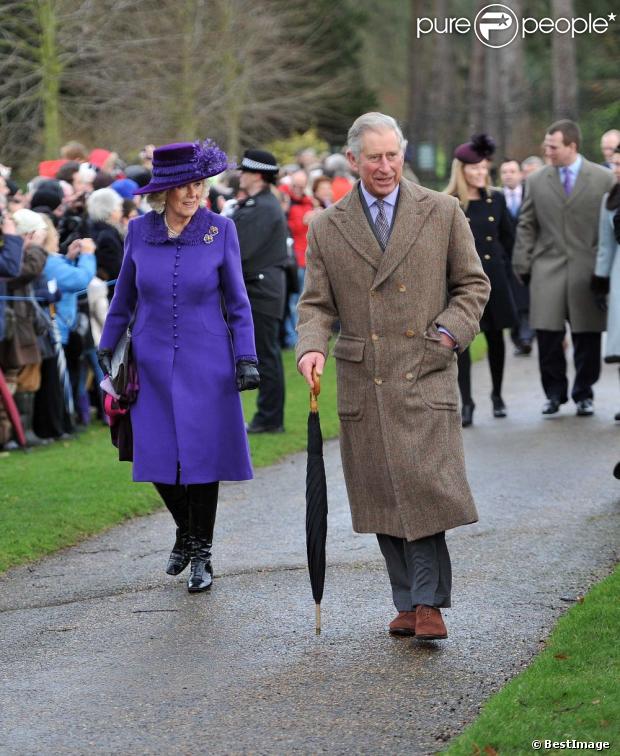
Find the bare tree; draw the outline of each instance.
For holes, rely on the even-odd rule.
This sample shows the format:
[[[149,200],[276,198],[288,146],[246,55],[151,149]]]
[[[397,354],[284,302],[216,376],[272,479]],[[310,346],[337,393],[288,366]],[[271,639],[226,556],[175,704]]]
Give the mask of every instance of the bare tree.
[[[575,40],[569,34],[554,32],[552,36],[552,68],[553,90],[553,115],[554,119],[563,118],[577,119],[578,114],[577,90],[578,83]],[[552,0],[552,14],[555,19],[562,17],[572,18],[575,14],[573,0]]]

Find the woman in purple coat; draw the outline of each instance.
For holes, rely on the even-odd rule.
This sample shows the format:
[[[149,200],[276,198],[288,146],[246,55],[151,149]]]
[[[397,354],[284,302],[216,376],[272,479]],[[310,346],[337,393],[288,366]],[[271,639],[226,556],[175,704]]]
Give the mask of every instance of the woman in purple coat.
[[[234,223],[203,208],[206,178],[220,173],[227,168],[227,156],[211,141],[201,144],[183,143],[167,145],[154,150],[152,180],[138,192],[147,195],[153,211],[130,222],[121,269],[100,342],[99,359],[105,374],[110,372],[111,353],[133,317],[132,347],[140,385],[137,399],[130,409],[134,443],[133,480],[153,482],[177,524],[176,540],[165,572],[178,576],[191,561],[188,589],[191,593],[208,589],[212,582],[211,550],[220,480],[247,480],[253,477],[239,391],[256,388],[259,381],[250,306],[242,276],[240,254]]]

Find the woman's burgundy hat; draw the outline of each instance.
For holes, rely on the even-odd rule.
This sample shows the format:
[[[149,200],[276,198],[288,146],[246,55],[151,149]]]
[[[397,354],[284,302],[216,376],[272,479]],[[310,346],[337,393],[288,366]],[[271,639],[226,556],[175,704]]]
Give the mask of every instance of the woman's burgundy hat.
[[[483,160],[491,158],[495,151],[495,144],[493,139],[485,134],[478,134],[472,136],[470,141],[457,147],[454,152],[454,157],[466,164],[474,164],[479,163]]]
[[[198,142],[186,142],[169,144],[156,148],[153,153],[153,163],[152,176],[150,182],[137,190],[134,194],[146,194],[159,192],[181,186],[219,174],[230,167],[226,153],[220,149],[214,141],[207,140],[202,143]]]

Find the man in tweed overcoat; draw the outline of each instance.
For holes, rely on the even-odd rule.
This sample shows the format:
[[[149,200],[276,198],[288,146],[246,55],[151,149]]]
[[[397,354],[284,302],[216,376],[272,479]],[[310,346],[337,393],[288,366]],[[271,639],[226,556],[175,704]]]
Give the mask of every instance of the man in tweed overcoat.
[[[327,355],[332,324],[338,319],[342,330],[332,350],[337,364],[338,411],[341,422],[340,447],[355,532],[376,532],[387,566],[398,615],[389,626],[392,633],[433,639],[448,637],[439,608],[451,606],[451,565],[445,541],[445,530],[477,521],[477,513],[466,478],[458,403],[456,350],[464,350],[478,332],[480,318],[490,292],[465,216],[455,198],[428,190],[402,178],[405,142],[397,123],[389,116],[370,112],[357,119],[350,129],[347,157],[361,179],[348,195],[316,218],[309,228],[305,287],[298,306],[299,316],[297,354],[298,368],[311,386],[313,366],[320,375]]]

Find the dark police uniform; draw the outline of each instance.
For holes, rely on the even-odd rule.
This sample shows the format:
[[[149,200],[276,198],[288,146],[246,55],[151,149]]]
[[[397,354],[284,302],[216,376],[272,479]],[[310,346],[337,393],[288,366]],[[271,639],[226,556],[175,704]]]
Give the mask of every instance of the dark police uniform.
[[[276,197],[266,188],[239,205],[232,218],[236,226],[239,239],[243,273],[254,321],[256,347],[259,363],[258,367],[261,379],[257,402],[257,410],[250,427],[274,430],[283,427],[284,415],[284,375],[279,340],[280,327],[284,312],[286,288],[285,278],[287,226],[285,216]]]

